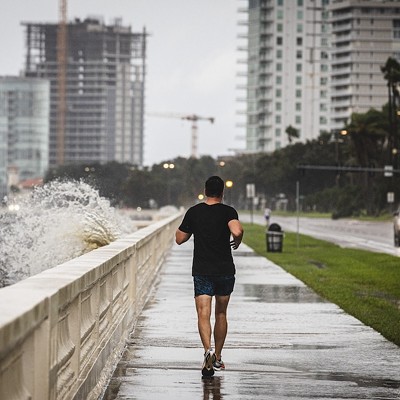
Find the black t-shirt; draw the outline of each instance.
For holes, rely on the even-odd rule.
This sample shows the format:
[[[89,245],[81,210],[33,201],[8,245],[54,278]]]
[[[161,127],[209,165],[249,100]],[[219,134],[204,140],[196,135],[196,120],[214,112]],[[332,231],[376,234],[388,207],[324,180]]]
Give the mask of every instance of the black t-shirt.
[[[235,274],[235,266],[233,261],[230,243],[230,231],[228,226],[228,222],[234,219],[238,219],[238,214],[234,208],[221,203],[210,205],[204,203],[200,203],[190,208],[187,212],[179,228],[182,232],[194,234],[194,247],[192,271],[192,275],[211,275],[215,276]]]

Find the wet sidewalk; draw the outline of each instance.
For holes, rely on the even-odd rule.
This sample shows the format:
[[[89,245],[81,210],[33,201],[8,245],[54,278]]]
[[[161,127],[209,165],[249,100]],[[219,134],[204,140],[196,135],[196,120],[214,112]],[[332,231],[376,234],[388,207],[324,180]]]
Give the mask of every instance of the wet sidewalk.
[[[250,249],[243,245],[235,252],[235,263],[237,268],[236,285],[228,310],[229,329],[223,355],[227,370],[218,372],[210,379],[201,379],[201,368],[203,351],[197,329],[197,321],[194,307],[191,262],[193,242],[179,246],[174,245],[162,270],[161,278],[132,335],[125,353],[116,370],[103,399],[173,400],[182,399],[188,400],[307,399],[400,399],[400,348],[389,342],[376,332],[345,313],[335,305],[321,299],[298,280],[271,262],[254,254]]]

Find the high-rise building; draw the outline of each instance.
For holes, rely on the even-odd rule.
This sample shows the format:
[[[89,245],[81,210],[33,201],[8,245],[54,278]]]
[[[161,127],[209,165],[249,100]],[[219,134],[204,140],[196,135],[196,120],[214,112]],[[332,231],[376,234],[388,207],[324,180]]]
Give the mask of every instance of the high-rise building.
[[[332,129],[341,129],[348,120],[353,112],[364,113],[373,108],[380,110],[384,104],[388,102],[388,94],[387,83],[384,79],[381,69],[389,57],[400,59],[400,3],[396,1],[337,0],[331,1],[332,45],[331,52],[332,56],[331,85],[332,89],[331,96],[331,115]]]
[[[321,131],[328,129],[329,103],[329,76],[328,41],[329,33],[327,1],[319,0],[249,0],[247,9],[241,10],[248,13],[247,51],[247,105],[246,146],[248,151],[272,151],[288,144],[290,139],[286,133],[288,127],[295,128],[299,135],[299,139],[303,141],[317,137]]]
[[[65,71],[65,104],[63,134],[63,164],[118,161],[143,166],[144,99],[146,42],[147,35],[145,31],[141,33],[133,33],[130,26],[124,26],[118,18],[113,25],[107,25],[98,19],[87,19],[82,21],[78,19],[66,24],[65,52],[66,56]],[[46,77],[51,83],[50,142],[49,160],[51,166],[59,164],[57,135],[59,135],[57,120],[59,116],[58,108],[60,100],[58,88],[60,67],[57,53],[59,45],[57,41],[58,24],[25,23],[27,49],[25,71],[27,76]]]
[[[48,167],[49,135],[50,85],[49,81],[42,79],[6,76],[8,77],[0,77],[0,199],[6,195],[8,190],[8,172],[12,169],[17,175],[19,181],[34,178],[42,178]]]
[[[353,112],[365,112],[372,108],[380,109],[387,101],[387,87],[380,68],[390,56],[400,58],[400,5],[398,1],[370,0],[246,0],[248,5],[240,11],[247,13],[247,96],[246,149],[253,152],[272,151],[288,144],[290,140],[285,130],[290,126],[297,130],[300,141],[316,138],[323,132],[334,132],[343,128]]]

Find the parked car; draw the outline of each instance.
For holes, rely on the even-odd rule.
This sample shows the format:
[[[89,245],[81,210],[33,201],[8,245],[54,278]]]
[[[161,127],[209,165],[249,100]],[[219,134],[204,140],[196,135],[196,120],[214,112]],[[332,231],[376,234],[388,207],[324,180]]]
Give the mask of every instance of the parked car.
[[[400,206],[399,209],[395,212],[393,213],[393,217],[394,235],[394,246],[396,247],[400,247]]]

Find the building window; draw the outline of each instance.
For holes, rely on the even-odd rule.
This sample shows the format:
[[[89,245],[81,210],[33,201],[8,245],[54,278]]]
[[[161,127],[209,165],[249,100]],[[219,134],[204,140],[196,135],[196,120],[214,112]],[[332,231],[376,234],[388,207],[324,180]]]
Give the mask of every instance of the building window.
[[[296,85],[301,85],[302,83],[302,77],[300,76],[296,76]]]
[[[302,5],[303,7],[303,0],[297,0],[297,6],[301,7]]]
[[[302,46],[302,41],[303,43],[302,37],[297,37],[296,39],[296,43],[298,46]]]
[[[295,94],[296,94],[296,98],[301,98],[302,94],[302,91],[300,89],[296,89]]]
[[[276,70],[278,71],[282,71],[282,63],[277,63],[276,66]]]
[[[394,58],[398,61],[400,61],[400,52],[394,52],[393,55]]]
[[[328,45],[328,41],[327,38],[321,38],[321,46],[326,46]]]
[[[328,78],[326,77],[321,77],[320,80],[320,85],[322,86],[326,86],[328,83]]]
[[[320,111],[324,112],[327,111],[327,104],[325,103],[321,103],[320,106]]]
[[[296,58],[298,59],[302,59],[302,50],[297,50],[296,53]]]
[[[276,96],[277,98],[281,98],[282,94],[282,93],[281,89],[276,89]]]
[[[282,76],[278,76],[280,75],[276,76],[276,84],[282,84]]]
[[[281,102],[277,102],[276,105],[275,109],[277,110],[275,111],[281,111],[282,107],[282,103]]]
[[[281,33],[282,31],[283,33],[283,24],[279,23],[277,25],[277,32]]]
[[[277,0],[277,5],[279,6],[283,6],[283,0]]]
[[[301,124],[301,116],[300,115],[296,115],[295,118],[295,123],[297,124]]]
[[[328,65],[326,64],[321,64],[321,72],[327,72],[328,70]]]
[[[280,115],[276,115],[275,120],[275,121],[277,124],[281,123],[281,116]]]
[[[326,125],[327,123],[327,118],[325,116],[321,116],[319,120],[321,126],[322,125]]]
[[[298,33],[302,33],[303,31],[303,24],[297,24],[297,31]]]
[[[259,1],[257,0],[250,0],[249,5],[249,7],[250,9],[259,7]]]
[[[277,49],[277,50],[276,54],[278,59],[281,59],[282,57],[282,53],[283,55],[282,49]]]
[[[277,11],[277,19],[283,19],[283,10],[279,9]]]
[[[295,105],[296,109],[296,111],[301,111],[301,103],[297,102]]]
[[[303,18],[303,12],[302,10],[298,10],[297,13],[297,19],[302,20]]]
[[[283,43],[283,38],[281,37],[277,37],[277,45],[282,45]]]
[[[280,137],[281,135],[281,128],[276,128],[275,131],[275,135],[276,137]]]
[[[393,38],[396,39],[400,39],[400,20],[393,20]]]
[[[297,72],[301,72],[302,70],[302,64],[298,63],[297,65],[296,63],[296,70]]]

